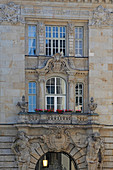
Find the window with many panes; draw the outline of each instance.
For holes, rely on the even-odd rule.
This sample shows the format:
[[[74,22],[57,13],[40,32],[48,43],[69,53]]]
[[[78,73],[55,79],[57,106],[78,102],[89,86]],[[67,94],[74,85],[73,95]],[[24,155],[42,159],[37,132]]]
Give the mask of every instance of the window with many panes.
[[[46,44],[46,55],[48,56],[50,56],[55,55],[53,54],[60,52],[58,53],[62,52],[62,54],[64,54],[65,56],[66,50],[66,27],[62,26],[46,26],[45,28]]]
[[[29,82],[28,87],[28,111],[30,112],[34,112],[36,108],[36,82]]]
[[[76,111],[81,112],[83,111],[83,84],[81,83],[77,83],[75,89],[75,111],[78,112]]]
[[[75,27],[75,56],[78,57],[82,57],[83,55],[83,27]]]
[[[52,77],[54,78],[49,78],[51,79],[47,80],[46,85],[46,99],[45,97],[46,103],[46,109],[50,109],[54,110],[54,113],[57,109],[64,110],[65,110],[66,100],[66,84],[64,80],[62,78],[58,77]]]
[[[36,53],[36,26],[34,25],[29,25],[28,28],[28,54],[31,55],[35,55]]]

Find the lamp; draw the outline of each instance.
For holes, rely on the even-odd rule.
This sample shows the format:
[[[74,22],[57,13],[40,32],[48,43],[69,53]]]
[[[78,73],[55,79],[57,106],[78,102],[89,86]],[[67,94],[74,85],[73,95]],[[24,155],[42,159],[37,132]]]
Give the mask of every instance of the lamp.
[[[47,167],[48,165],[48,159],[47,161],[46,156],[45,154],[43,161],[43,167]]]

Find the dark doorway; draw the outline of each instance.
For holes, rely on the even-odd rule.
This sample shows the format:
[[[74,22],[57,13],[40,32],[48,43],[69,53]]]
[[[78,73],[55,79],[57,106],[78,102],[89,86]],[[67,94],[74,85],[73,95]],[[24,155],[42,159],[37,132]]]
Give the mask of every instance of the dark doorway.
[[[71,156],[70,156],[66,153],[65,153],[49,152],[47,153],[41,157],[36,166],[35,170],[76,170],[78,169],[76,164]],[[48,163],[47,167],[43,167],[43,160],[47,160]]]

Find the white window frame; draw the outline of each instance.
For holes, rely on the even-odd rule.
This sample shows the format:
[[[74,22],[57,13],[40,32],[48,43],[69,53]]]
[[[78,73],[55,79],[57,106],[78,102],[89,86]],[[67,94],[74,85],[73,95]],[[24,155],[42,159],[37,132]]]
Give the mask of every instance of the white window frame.
[[[34,108],[35,110],[36,108],[36,101],[34,104],[33,99],[34,95],[35,97],[35,102],[36,100],[36,82],[34,81],[32,81],[28,83],[28,112],[35,112]],[[34,88],[31,88],[32,92],[32,93],[29,93],[29,83],[35,83],[35,92],[34,94],[33,91]],[[29,97],[33,98],[32,99],[32,100],[31,104],[29,101]],[[31,105],[31,108],[33,109],[30,110],[29,106]],[[33,87],[33,85],[31,86]]]
[[[60,39],[62,42],[62,50],[65,49],[65,54],[63,55],[66,55],[66,26],[56,26],[46,25],[45,28],[45,49],[49,49],[50,48],[51,48],[51,54],[47,53],[49,54],[46,53],[47,56],[51,56],[54,55],[53,52],[53,47],[54,49],[53,44],[54,39],[55,41],[58,40],[58,51],[54,52],[56,53],[60,53],[61,52],[60,43]],[[65,38],[62,37],[61,39],[60,35],[61,31],[60,33],[60,27],[64,28],[63,27],[65,28]],[[53,27],[57,28],[56,27],[58,28],[58,37],[53,37]],[[52,37],[46,37],[46,32],[47,34],[46,30],[46,27],[50,28],[49,27],[51,28],[51,34],[50,32],[51,36]],[[46,40],[49,40],[47,41],[51,40],[51,47],[50,47],[47,48],[46,45]],[[65,41],[65,48],[63,48],[63,41]],[[62,35],[64,33],[62,30]],[[56,46],[55,49],[56,51]],[[49,35],[49,32],[48,33]],[[63,54],[63,51],[62,52]]]
[[[84,53],[84,27],[82,26],[75,26],[75,29],[74,30],[78,29],[78,35],[77,36],[79,36],[80,32],[80,27],[82,30],[82,38],[76,38],[76,32],[75,30],[75,57],[83,57]],[[82,46],[80,49],[80,42],[82,42]],[[80,50],[82,50],[82,54],[80,54]],[[79,52],[76,53],[77,50]],[[78,44],[78,47],[76,47],[77,46]]]
[[[47,97],[54,97],[54,112],[56,112],[57,108],[57,98],[60,97],[64,98],[64,102],[65,102],[63,110],[67,109],[66,108],[66,83],[64,79],[60,77],[53,77],[49,78],[46,82],[47,83],[48,80],[52,78],[55,78],[55,93],[53,94],[47,94],[46,92],[45,99],[45,107],[47,110]],[[65,93],[63,94],[57,94],[56,91],[57,87],[56,89],[57,85],[56,84],[56,79],[58,78],[62,79],[65,83],[64,87],[65,85],[64,89],[65,87]],[[46,86],[46,84],[44,85]],[[46,87],[44,88],[46,89]]]
[[[80,110],[81,110],[81,114],[83,112],[84,102],[84,84],[80,82],[78,82],[77,84],[76,82],[75,90],[75,111]],[[79,89],[79,85],[82,85],[82,90],[82,94],[79,94],[79,92],[81,89]],[[80,106],[80,101],[79,100],[81,96],[82,98],[82,110]],[[76,105],[76,97],[78,97],[78,106],[77,106]],[[76,94],[76,87],[78,84],[78,94]],[[76,107],[77,107],[78,107],[77,110]]]
[[[28,55],[36,55],[36,53],[37,41],[36,37],[37,37],[37,26],[35,25],[28,25]],[[29,36],[29,27],[35,27],[36,30],[35,35],[35,36]],[[33,46],[31,43],[31,47],[29,44],[29,40],[32,40],[30,41],[35,40],[35,46]],[[35,52],[30,54],[29,51],[30,47],[32,49],[34,48]],[[33,33],[33,31],[30,32]]]

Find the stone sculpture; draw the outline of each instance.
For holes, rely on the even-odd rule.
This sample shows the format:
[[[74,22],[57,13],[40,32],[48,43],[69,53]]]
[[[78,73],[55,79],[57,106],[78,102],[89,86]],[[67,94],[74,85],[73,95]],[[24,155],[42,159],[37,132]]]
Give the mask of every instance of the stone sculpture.
[[[16,156],[16,159],[21,170],[27,170],[30,162],[30,153],[29,155],[30,151],[30,145],[28,140],[29,140],[25,133],[26,132],[20,131],[17,133],[17,136],[15,140],[13,146],[12,144],[12,149]]]
[[[87,152],[86,159],[88,166],[88,170],[97,170],[97,168],[98,168],[102,169],[103,157],[104,150],[104,146],[103,142],[100,137],[100,134],[97,132],[96,132],[92,134],[88,137],[87,142]]]
[[[28,101],[27,103],[25,100],[25,96],[23,94],[22,98],[22,102],[18,102],[17,105],[19,108],[20,106],[21,112],[25,113],[23,112],[27,112]]]
[[[90,112],[90,113],[94,113],[95,109],[96,111],[97,106],[96,102],[95,104],[94,101],[93,97],[91,97],[90,102],[88,105]]]

